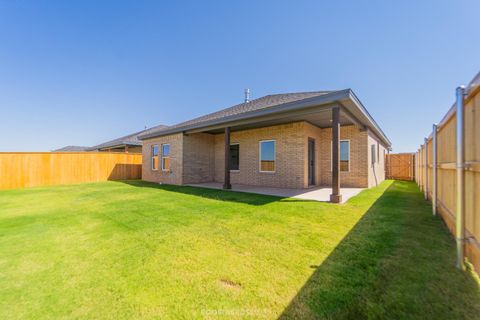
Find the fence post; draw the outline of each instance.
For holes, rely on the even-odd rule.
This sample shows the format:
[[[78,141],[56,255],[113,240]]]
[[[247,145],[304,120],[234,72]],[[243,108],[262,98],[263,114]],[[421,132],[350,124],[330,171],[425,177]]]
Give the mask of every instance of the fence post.
[[[419,151],[419,165],[418,163],[419,169],[419,186],[421,191],[423,192],[423,165],[422,150],[422,146],[420,146]]]
[[[464,192],[464,120],[463,101],[465,93],[465,86],[461,86],[456,89],[456,173],[457,177],[456,204],[456,234],[457,256],[456,265],[458,269],[464,269]]]
[[[424,192],[425,200],[428,200],[428,140],[426,137],[424,140],[424,165],[425,175],[424,188]]]
[[[437,125],[433,123],[432,132],[432,212],[434,216],[436,215],[437,207]]]
[[[421,183],[420,182],[420,176],[421,172],[420,167],[420,149],[417,150],[416,159],[416,176],[417,184],[420,188]]]

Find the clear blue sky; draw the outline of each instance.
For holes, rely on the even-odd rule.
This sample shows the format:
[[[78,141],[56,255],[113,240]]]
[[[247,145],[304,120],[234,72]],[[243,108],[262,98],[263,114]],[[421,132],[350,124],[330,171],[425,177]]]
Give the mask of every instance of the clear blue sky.
[[[331,89],[352,88],[392,141],[395,152],[414,151],[431,129],[432,122],[438,122],[454,101],[455,87],[470,80],[480,70],[479,1],[243,1],[193,2],[155,1],[20,1],[0,0],[0,151],[46,151],[67,145],[92,145],[158,124],[171,124],[242,102],[244,87],[251,88],[253,98],[273,93]]]

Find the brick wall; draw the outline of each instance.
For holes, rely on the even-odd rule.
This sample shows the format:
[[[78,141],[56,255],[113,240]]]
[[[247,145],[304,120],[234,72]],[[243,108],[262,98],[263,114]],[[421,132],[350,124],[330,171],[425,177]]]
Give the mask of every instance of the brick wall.
[[[352,125],[350,126],[342,126],[340,130],[340,140],[350,140],[350,171],[347,172],[343,171],[340,172],[340,181],[341,187],[368,187],[368,158],[367,135],[367,131],[361,131],[356,127]],[[321,182],[322,185],[331,185],[332,147],[332,132],[331,128],[326,128],[321,130],[321,150],[320,152],[321,156],[320,160]]]
[[[197,133],[183,136],[183,165],[184,163],[183,172],[183,184],[210,182],[214,181],[214,158],[214,150],[215,136],[207,133]]]
[[[305,122],[297,122],[288,124],[241,131],[231,132],[231,144],[239,143],[240,153],[239,168],[239,172],[231,171],[231,183],[279,187],[296,188],[301,188],[305,187],[305,160],[304,155],[306,146],[304,128]],[[276,140],[276,169],[274,173],[268,173],[260,172],[259,167],[259,140]],[[215,138],[215,181],[219,182],[223,182],[224,178],[224,134],[217,134]]]
[[[184,138],[183,133],[179,133],[146,140],[143,141],[142,156],[143,160],[142,167],[142,179],[148,181],[179,185],[183,184],[183,140]],[[170,171],[162,171],[161,166],[161,145],[166,143],[170,144]],[[154,144],[159,146],[159,166],[158,170],[151,170],[151,148]]]
[[[385,180],[385,158],[386,148],[380,141],[375,134],[368,130],[367,136],[368,134],[368,187],[372,187],[377,185]],[[372,157],[371,146],[374,145],[376,158],[374,162],[372,162]]]
[[[231,171],[231,183],[264,186],[296,188],[308,188],[308,138],[315,139],[315,184],[329,186],[331,182],[331,128],[322,129],[304,121],[287,124],[240,131],[232,131],[231,136],[231,144],[238,143],[240,150],[239,171]],[[213,135],[202,133],[184,135],[181,133],[152,139],[144,141],[143,154],[143,180],[158,182],[170,184],[180,184],[197,183],[214,181],[223,183],[224,175],[224,134]],[[350,141],[350,172],[340,172],[341,187],[365,187],[372,186],[384,180],[384,162],[383,153],[384,147],[380,146],[381,161],[373,167],[370,166],[370,145],[375,137],[367,131],[361,131],[354,126],[342,126],[340,135],[341,139]],[[276,169],[274,173],[259,172],[259,144],[260,140],[276,140]],[[163,172],[160,168],[156,171],[151,171],[151,145],[158,144],[160,152],[162,143],[170,143],[171,172]]]

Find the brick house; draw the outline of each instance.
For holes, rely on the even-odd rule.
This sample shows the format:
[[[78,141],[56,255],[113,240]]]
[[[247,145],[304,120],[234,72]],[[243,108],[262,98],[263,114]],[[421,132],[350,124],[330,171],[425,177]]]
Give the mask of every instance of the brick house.
[[[268,95],[251,101],[246,98],[244,103],[175,125],[138,135],[143,144],[143,157],[142,178],[147,181],[179,185],[212,182],[222,182],[226,189],[231,188],[231,183],[260,186],[294,188],[308,188],[312,186],[332,186],[331,202],[341,202],[340,187],[372,187],[385,179],[384,158],[392,144],[355,95],[351,89],[337,91],[324,91]]]
[[[142,153],[142,142],[138,139],[139,135],[148,133],[154,130],[162,130],[168,127],[164,125],[159,125],[152,128],[147,129],[115,139],[102,143],[92,147],[86,147],[85,151],[111,152],[141,153]]]

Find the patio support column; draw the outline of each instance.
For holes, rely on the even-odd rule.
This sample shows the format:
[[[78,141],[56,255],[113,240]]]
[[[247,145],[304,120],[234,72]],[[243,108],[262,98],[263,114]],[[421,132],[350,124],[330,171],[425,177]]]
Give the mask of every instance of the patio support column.
[[[342,196],[340,193],[340,179],[339,175],[340,171],[340,109],[337,105],[337,107],[332,108],[332,193],[330,196],[330,201],[333,203],[342,203]]]
[[[225,165],[224,180],[223,189],[231,189],[230,178],[230,127],[225,127],[224,141],[225,145],[224,144],[225,161]]]

